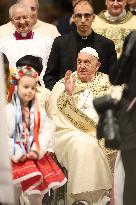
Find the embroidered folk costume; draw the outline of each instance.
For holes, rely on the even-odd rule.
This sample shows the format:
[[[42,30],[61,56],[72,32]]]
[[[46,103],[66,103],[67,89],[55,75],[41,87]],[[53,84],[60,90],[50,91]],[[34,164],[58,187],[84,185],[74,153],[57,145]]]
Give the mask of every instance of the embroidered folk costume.
[[[60,169],[47,151],[53,151],[54,147],[53,141],[54,130],[54,126],[51,121],[47,116],[44,110],[40,108],[37,102],[36,97],[30,102],[28,106],[23,106],[21,103],[16,86],[18,82],[22,76],[30,76],[38,80],[38,75],[32,67],[24,66],[22,67],[18,67],[18,69],[13,69],[12,72],[11,86],[8,95],[8,101],[12,102],[7,104],[7,112],[9,128],[9,140],[10,154],[12,162],[12,166],[13,180],[14,184],[20,184],[24,193],[28,195],[33,194],[43,194],[48,192],[50,188],[57,188],[61,186],[66,183],[66,179],[64,175]],[[22,162],[18,160],[24,155],[25,157],[31,151],[36,152],[39,156],[37,160],[26,159],[26,160]]]

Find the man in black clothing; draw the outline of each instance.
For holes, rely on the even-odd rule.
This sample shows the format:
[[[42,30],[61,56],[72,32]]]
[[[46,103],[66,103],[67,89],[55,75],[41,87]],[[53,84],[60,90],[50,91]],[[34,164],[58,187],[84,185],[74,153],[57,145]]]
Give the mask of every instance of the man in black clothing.
[[[136,60],[135,62],[136,56],[136,31],[132,31],[127,37],[124,42],[122,54],[120,58],[114,65],[111,70],[110,76],[110,80],[113,85],[119,85],[124,84],[125,86],[123,94],[118,106],[116,110],[117,110],[117,114],[116,114],[119,125],[120,143],[121,156],[125,173],[125,181],[124,186],[122,182],[122,184],[124,191],[123,196],[123,200],[122,204],[125,205],[135,205],[136,203],[136,165],[135,161],[136,157],[136,88],[135,90],[136,84]],[[117,180],[115,177],[114,181],[115,185],[114,194],[118,194],[113,198],[119,199],[117,198],[121,195],[117,193],[118,187],[120,191],[121,185],[120,180],[118,185],[118,177]],[[120,169],[119,160],[117,165],[116,163],[116,169],[115,171],[117,174],[122,172],[124,172]],[[116,179],[116,183],[115,182]]]
[[[85,47],[91,47],[95,49],[98,53],[100,60],[101,64],[100,71],[104,73],[108,74],[110,68],[116,59],[116,53],[114,43],[110,40],[94,32],[91,27],[92,23],[94,20],[95,16],[92,4],[89,0],[80,0],[74,5],[73,12],[73,19],[77,30],[56,38],[54,41],[47,65],[47,69],[44,78],[43,77],[46,88],[51,90],[56,82],[64,76],[67,70],[75,71],[76,69],[76,63],[77,55],[80,50]]]

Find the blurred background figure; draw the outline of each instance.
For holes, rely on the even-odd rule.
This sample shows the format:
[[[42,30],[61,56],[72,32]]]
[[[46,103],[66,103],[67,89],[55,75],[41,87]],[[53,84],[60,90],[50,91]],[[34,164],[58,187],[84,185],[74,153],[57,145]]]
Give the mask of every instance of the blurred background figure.
[[[128,7],[129,9],[133,14],[134,15],[136,15],[136,0],[127,0]]]
[[[136,18],[130,11],[126,11],[126,7],[127,1],[125,0],[105,0],[106,8],[106,10],[101,11],[96,17],[94,22],[92,25],[92,27],[96,33],[98,33],[114,41],[118,57],[119,57],[122,51],[122,48],[125,37],[129,34],[129,32],[136,28],[136,23],[135,25],[136,19]]]
[[[0,0],[0,17],[1,15],[0,20],[0,25],[4,24],[7,20],[8,22],[8,12],[7,8],[8,0]]]
[[[62,35],[67,33],[76,29],[73,21],[72,16],[73,6],[79,1],[77,0],[72,0],[68,2],[69,4],[69,6],[67,10],[65,16],[63,13],[63,16],[59,17],[56,23],[57,23],[57,26],[58,30],[61,34]]]

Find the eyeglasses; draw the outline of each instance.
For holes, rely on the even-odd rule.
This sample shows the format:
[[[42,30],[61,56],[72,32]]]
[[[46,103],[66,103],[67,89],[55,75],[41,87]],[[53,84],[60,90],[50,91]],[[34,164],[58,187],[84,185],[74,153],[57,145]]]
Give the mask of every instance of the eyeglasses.
[[[124,1],[122,0],[117,0],[117,1],[118,3],[122,3]],[[116,0],[110,0],[110,2],[115,2]]]
[[[35,12],[36,10],[37,12],[37,7],[33,7],[35,6],[29,8],[31,8],[31,11]]]
[[[78,13],[74,15],[76,19],[77,18],[79,20],[83,19],[82,18],[83,16],[86,20],[90,20],[90,18],[94,15],[91,13],[86,13],[82,14]]]
[[[20,22],[21,19],[26,20],[28,20],[30,16],[29,15],[26,15],[22,16],[14,17],[11,19],[17,22]]]

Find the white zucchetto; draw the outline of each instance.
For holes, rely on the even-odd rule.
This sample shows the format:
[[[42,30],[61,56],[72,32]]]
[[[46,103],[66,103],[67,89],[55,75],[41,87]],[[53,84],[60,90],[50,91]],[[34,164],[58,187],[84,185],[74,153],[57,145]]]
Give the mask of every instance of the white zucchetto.
[[[98,53],[97,52],[94,48],[90,47],[86,47],[82,49],[81,49],[79,53],[85,53],[90,54],[99,59]]]

